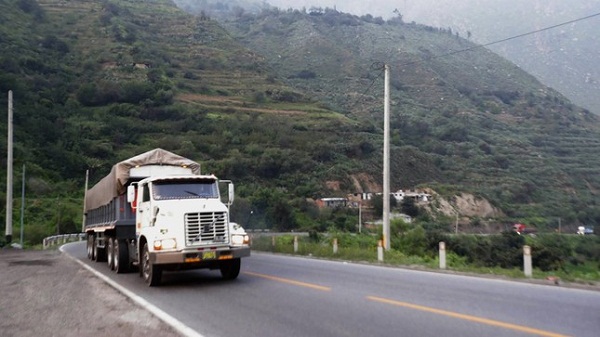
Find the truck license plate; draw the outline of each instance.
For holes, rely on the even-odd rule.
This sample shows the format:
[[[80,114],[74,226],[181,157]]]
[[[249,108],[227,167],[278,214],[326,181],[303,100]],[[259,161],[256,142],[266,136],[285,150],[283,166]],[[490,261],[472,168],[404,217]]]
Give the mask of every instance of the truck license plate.
[[[215,259],[216,257],[216,252],[212,251],[202,252],[202,259],[204,260]]]

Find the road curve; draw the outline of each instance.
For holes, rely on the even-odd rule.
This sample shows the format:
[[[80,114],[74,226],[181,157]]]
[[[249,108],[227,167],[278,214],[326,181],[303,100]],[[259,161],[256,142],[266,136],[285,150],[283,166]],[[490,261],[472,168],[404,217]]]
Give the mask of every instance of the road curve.
[[[382,336],[386,335],[403,336],[585,336],[595,337],[600,329],[600,292],[456,275],[267,254],[253,252],[253,256],[242,260],[242,270],[238,280],[222,281],[218,271],[199,270],[164,274],[162,286],[155,288],[148,288],[136,273],[116,274],[109,271],[105,263],[87,261],[84,242],[64,246],[63,251],[97,271],[173,320],[183,334],[201,336]]]

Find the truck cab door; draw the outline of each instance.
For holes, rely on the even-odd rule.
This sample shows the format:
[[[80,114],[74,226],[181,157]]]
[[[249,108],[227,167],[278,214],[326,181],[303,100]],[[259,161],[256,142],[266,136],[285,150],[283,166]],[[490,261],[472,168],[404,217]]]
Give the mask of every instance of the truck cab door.
[[[136,232],[139,236],[141,230],[146,227],[152,224],[152,217],[150,191],[148,184],[144,184],[139,186],[138,191],[137,206],[136,219]]]

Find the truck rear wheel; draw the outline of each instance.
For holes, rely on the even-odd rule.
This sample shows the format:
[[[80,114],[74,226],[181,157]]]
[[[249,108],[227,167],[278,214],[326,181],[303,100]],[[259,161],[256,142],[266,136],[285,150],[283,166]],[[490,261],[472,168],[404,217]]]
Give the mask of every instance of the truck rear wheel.
[[[93,251],[93,243],[94,245],[93,239],[94,239],[92,234],[88,234],[87,237],[87,246],[86,244],[87,251],[87,255],[88,259],[93,260],[94,260]]]
[[[114,248],[113,257],[113,270],[117,273],[126,273],[129,269],[129,258],[128,249],[126,241],[122,240],[115,239],[113,244]]]
[[[238,257],[237,259],[227,260],[220,262],[219,266],[222,277],[225,280],[232,280],[237,278],[239,274],[241,265],[241,261]]]
[[[110,238],[107,239],[107,246],[106,250],[107,254],[107,260],[109,268],[109,269],[114,270],[114,240],[116,239],[108,237]]]
[[[143,253],[141,261],[142,266],[141,267],[143,279],[148,286],[159,286],[162,274],[162,270],[160,266],[151,263],[150,259],[150,255],[147,243],[143,246]]]

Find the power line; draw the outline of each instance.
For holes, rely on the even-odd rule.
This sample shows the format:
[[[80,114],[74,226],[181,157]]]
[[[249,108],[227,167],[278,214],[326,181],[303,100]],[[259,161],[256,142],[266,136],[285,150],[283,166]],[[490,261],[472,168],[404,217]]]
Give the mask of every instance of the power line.
[[[585,20],[595,17],[600,16],[600,13],[596,13],[591,15],[562,23],[547,27],[543,28],[533,31],[517,35],[507,38],[482,45],[482,46],[486,47],[490,45],[496,44],[522,37],[539,33],[545,31],[549,30],[574,23]]]
[[[434,57],[435,58],[443,57],[452,55],[485,47],[492,45],[501,43],[527,36],[536,34],[541,32],[546,31],[581,21],[589,19],[595,17],[600,16],[600,13],[596,13],[591,15],[576,19],[561,23],[547,27],[524,33],[516,35],[503,39],[490,42],[472,47],[439,55]]]
[[[474,46],[469,48],[453,51],[438,55],[433,56],[428,59],[435,59],[439,58],[453,55],[474,50],[505,42],[527,36],[536,34],[570,24],[600,16],[600,12],[583,17],[579,18],[543,28],[528,32],[516,35],[506,38]],[[400,64],[400,67],[414,64],[420,62],[420,61],[413,61]],[[372,88],[374,82],[364,91],[363,96]],[[351,109],[359,103],[358,98],[350,108]]]

